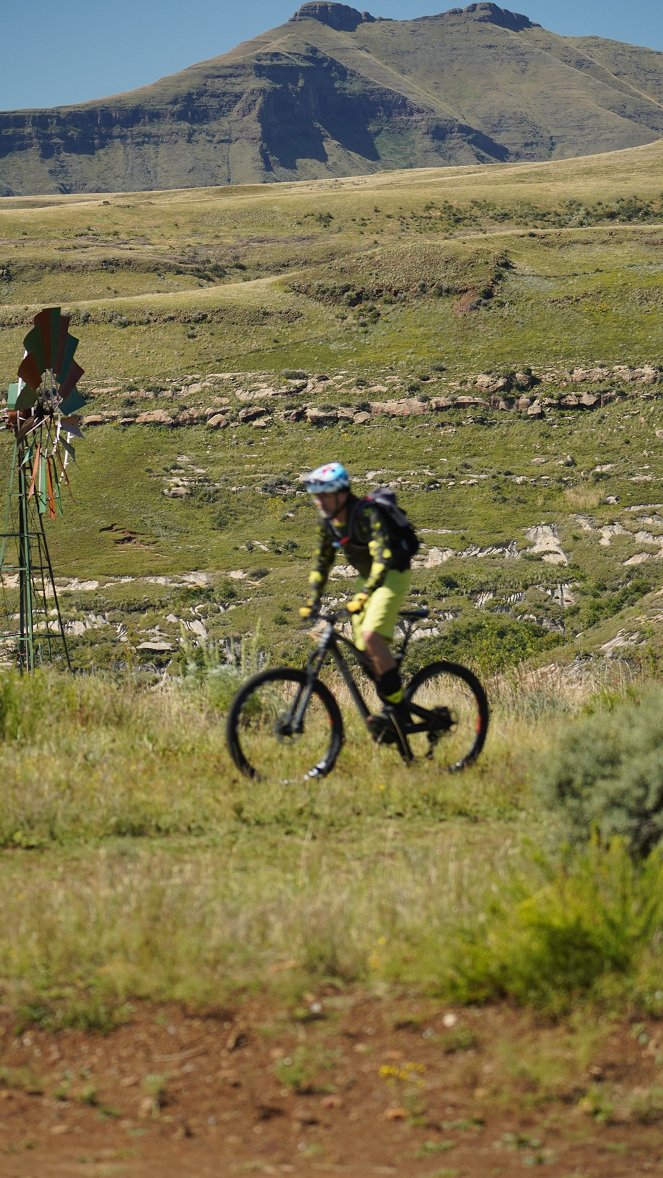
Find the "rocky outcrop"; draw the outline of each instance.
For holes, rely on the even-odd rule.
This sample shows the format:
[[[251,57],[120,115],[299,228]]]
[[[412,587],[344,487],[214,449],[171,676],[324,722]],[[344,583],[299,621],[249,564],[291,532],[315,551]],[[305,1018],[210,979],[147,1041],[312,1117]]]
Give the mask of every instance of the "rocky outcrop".
[[[360,24],[374,22],[376,18],[367,12],[359,12],[349,6],[338,3],[326,2],[326,0],[310,0],[310,2],[304,3],[296,13],[289,19],[293,22],[311,19],[316,20],[338,31],[354,32]]]

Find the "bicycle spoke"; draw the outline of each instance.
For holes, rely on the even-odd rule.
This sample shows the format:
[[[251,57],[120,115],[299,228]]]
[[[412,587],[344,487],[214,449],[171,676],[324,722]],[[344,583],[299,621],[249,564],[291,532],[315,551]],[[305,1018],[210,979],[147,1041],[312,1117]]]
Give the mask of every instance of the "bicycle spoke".
[[[261,673],[246,684],[234,701],[228,717],[227,731],[230,749],[235,763],[248,776],[268,776],[286,783],[306,777],[322,776],[332,768],[342,742],[342,723],[338,708],[328,689],[316,681],[310,682],[305,673],[284,668]]]
[[[406,691],[406,703],[410,709],[410,720],[407,726],[408,742],[415,758],[426,758],[441,767],[453,771],[462,768],[477,757],[484,743],[488,724],[488,706],[483,688],[472,672],[455,664],[440,662],[423,669],[414,677]]]

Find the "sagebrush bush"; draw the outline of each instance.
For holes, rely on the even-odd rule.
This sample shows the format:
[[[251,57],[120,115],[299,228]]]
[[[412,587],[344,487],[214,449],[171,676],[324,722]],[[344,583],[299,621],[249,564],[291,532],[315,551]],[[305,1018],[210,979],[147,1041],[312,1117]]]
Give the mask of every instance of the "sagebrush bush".
[[[594,832],[605,843],[615,836],[622,837],[634,857],[646,856],[663,838],[663,687],[657,686],[645,691],[638,702],[626,702],[612,709],[579,719],[572,723],[558,745],[550,750],[538,774],[537,791],[545,805],[558,812],[570,842],[586,841]]]

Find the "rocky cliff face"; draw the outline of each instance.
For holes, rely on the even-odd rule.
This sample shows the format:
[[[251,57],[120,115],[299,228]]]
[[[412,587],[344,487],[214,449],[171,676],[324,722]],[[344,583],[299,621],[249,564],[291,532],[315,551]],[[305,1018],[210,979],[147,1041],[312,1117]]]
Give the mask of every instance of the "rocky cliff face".
[[[374,22],[376,18],[367,12],[359,12],[350,7],[340,3],[326,2],[326,0],[311,0],[301,6],[291,19],[292,22],[311,19],[317,20],[338,31],[354,32],[361,23]]]
[[[557,37],[521,16],[490,3],[476,3],[434,16],[405,21],[382,20],[331,0],[309,0],[283,25],[233,52],[126,95],[72,107],[0,113],[0,194],[131,190],[263,182],[357,174],[391,168],[561,157],[633,146],[663,136],[663,54],[610,42]]]

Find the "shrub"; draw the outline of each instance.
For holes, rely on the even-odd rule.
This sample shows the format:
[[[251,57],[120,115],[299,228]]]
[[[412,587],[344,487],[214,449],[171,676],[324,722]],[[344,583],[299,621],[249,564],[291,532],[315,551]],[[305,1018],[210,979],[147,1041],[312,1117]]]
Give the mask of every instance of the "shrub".
[[[616,840],[606,850],[596,845],[586,846],[571,864],[556,867],[551,863],[534,863],[491,888],[484,913],[468,912],[448,938],[438,960],[438,990],[443,995],[466,1003],[508,998],[522,1004],[533,1004],[555,1015],[568,1011],[581,996],[611,1004],[630,993],[646,1008],[656,1009],[656,995],[646,993],[648,963],[657,957],[663,918],[661,895],[663,864],[659,854],[652,855],[644,864],[633,863],[623,842]]]
[[[570,842],[585,841],[594,831],[604,843],[616,836],[623,838],[633,858],[646,856],[662,840],[663,827],[663,689],[659,686],[644,693],[639,702],[625,702],[610,711],[584,717],[573,724],[539,772],[537,787],[546,805],[558,810]]]
[[[540,626],[528,621],[512,619],[506,616],[486,613],[478,617],[462,617],[449,623],[440,637],[420,639],[408,652],[408,666],[420,666],[433,659],[443,658],[470,665],[484,675],[498,673],[511,666],[515,666],[541,649],[555,644],[557,640]]]

